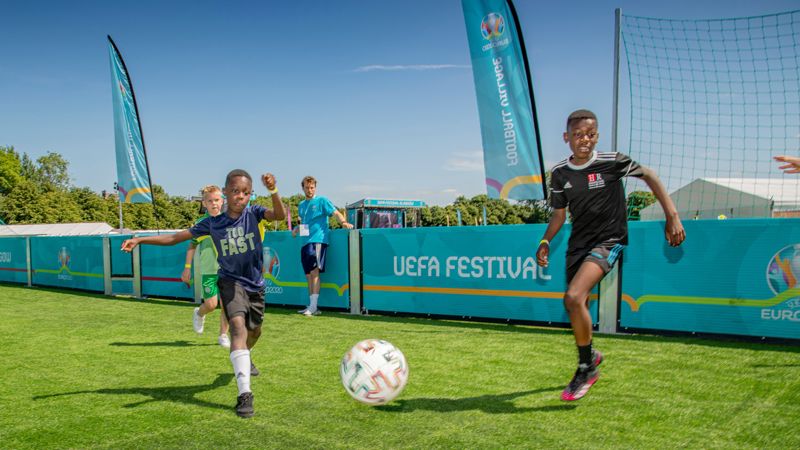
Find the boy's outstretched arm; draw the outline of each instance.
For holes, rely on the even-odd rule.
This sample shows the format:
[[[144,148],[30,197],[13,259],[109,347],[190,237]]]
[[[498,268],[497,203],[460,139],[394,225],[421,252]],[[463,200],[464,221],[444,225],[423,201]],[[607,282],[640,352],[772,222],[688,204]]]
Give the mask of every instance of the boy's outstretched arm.
[[[787,164],[777,167],[784,171],[784,173],[791,174],[800,174],[800,157],[796,157],[783,155],[773,157],[777,161],[786,163]]]
[[[643,173],[642,179],[649,187],[661,205],[663,209],[666,219],[665,232],[665,236],[670,245],[674,247],[679,245],[686,239],[685,231],[676,208],[672,200],[654,170],[646,167],[642,167]]]
[[[551,216],[548,226],[536,252],[537,262],[540,266],[545,267],[549,265],[549,243],[555,236],[566,221],[566,211],[565,207],[560,209],[554,209]]]
[[[278,192],[274,175],[270,173],[267,173],[262,175],[261,179],[263,184],[268,190],[270,192],[273,205],[273,209],[265,211],[263,219],[270,221],[281,220],[286,218],[286,213]]]
[[[165,246],[170,246],[191,239],[193,235],[186,229],[176,233],[164,235],[136,237],[123,241],[121,249],[122,251],[129,252],[133,250],[133,248],[140,244],[147,244]]]

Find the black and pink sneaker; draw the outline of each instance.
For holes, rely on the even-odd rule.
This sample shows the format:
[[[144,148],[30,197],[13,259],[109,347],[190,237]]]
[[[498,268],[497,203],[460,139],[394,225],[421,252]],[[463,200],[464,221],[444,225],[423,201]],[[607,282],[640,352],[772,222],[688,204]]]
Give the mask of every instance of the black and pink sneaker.
[[[574,401],[584,397],[591,387],[599,378],[599,370],[598,366],[603,362],[603,356],[601,352],[593,349],[592,354],[593,358],[592,365],[588,367],[578,367],[572,379],[561,395],[562,401]]]
[[[599,350],[593,349],[592,350],[592,358],[594,366],[598,366],[602,363],[604,359],[603,355]]]

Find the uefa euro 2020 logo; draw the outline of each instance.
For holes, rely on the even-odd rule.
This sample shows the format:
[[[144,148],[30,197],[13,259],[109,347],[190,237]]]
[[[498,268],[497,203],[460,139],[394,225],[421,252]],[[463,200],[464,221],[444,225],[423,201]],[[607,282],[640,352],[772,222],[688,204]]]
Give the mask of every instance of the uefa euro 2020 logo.
[[[275,249],[265,246],[263,248],[263,253],[265,277],[265,293],[270,294],[283,294],[283,287],[277,284],[280,271],[280,261],[278,253]]]
[[[65,280],[67,281],[72,280],[72,275],[69,269],[71,258],[69,251],[66,247],[62,247],[58,252],[58,259],[60,267],[56,277],[60,280]]]
[[[499,13],[490,13],[485,17],[484,17],[481,23],[481,33],[485,40],[490,40],[498,39],[505,32],[505,20]]]
[[[58,258],[60,265],[59,267],[65,267],[69,268],[70,259],[70,255],[66,247],[62,247],[59,251],[58,254]]]
[[[800,288],[800,244],[794,244],[783,248],[774,255],[770,261],[767,268],[767,281],[770,288],[776,296],[787,290],[793,288]],[[800,307],[800,296],[795,296],[789,299],[789,305],[793,307]]]
[[[280,261],[279,256],[276,250],[270,247],[264,246],[263,251],[264,262],[265,272],[271,275],[274,279],[278,279],[279,274],[280,270]]]

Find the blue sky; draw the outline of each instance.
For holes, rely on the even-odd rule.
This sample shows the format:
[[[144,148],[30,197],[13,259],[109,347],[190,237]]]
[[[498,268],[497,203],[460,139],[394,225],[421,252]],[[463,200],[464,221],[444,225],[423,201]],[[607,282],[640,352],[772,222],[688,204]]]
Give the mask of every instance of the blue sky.
[[[299,180],[308,173],[319,179],[319,191],[340,206],[364,197],[421,199],[433,204],[449,204],[459,195],[473,196],[485,192],[478,114],[460,0],[228,2],[217,1],[55,2],[0,0],[3,36],[0,40],[0,145],[9,145],[36,158],[49,151],[61,153],[69,162],[74,185],[110,191],[116,178],[107,35],[113,36],[126,61],[137,97],[153,181],[172,195],[192,195],[206,183],[222,183],[228,170],[242,167],[255,175],[268,170],[276,174],[282,194],[300,193]],[[702,19],[754,15],[798,9],[798,1],[586,1],[554,2],[517,0],[516,4],[530,59],[546,166],[569,154],[561,138],[565,116],[574,109],[589,108],[599,114],[601,129],[600,149],[610,147],[612,98],[614,7],[621,7],[625,14],[654,17]]]

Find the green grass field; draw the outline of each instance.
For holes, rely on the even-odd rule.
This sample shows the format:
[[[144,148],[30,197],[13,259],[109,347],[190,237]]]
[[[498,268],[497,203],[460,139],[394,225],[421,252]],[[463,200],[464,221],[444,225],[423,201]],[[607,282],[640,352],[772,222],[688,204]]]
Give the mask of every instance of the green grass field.
[[[361,317],[329,312],[310,319],[287,309],[267,308],[263,337],[254,351],[254,360],[263,373],[253,380],[256,414],[252,419],[239,419],[233,411],[237,392],[227,352],[216,344],[217,312],[207,319],[205,336],[197,336],[191,329],[191,305],[186,302],[115,299],[89,294],[0,286],[0,375],[0,448],[15,448],[605,448],[800,448],[800,348],[795,346],[642,336],[596,337],[595,344],[607,355],[600,380],[583,400],[567,404],[557,398],[571,376],[576,358],[571,332],[536,327],[376,316]],[[384,407],[369,407],[353,401],[341,387],[337,368],[342,354],[356,342],[369,336],[390,340],[405,353],[411,370],[408,385],[399,398]]]

